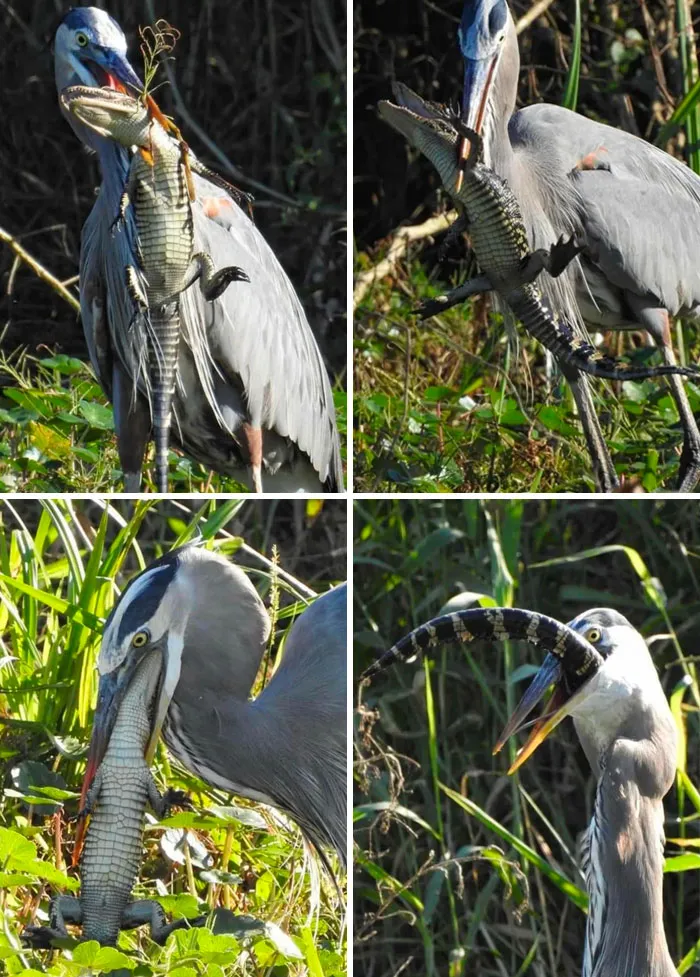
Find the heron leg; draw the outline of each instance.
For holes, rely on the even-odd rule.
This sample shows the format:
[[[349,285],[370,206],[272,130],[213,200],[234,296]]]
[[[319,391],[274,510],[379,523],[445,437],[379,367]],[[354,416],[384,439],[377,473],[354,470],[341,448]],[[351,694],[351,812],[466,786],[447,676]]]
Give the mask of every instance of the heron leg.
[[[446,311],[454,306],[463,302],[471,296],[493,291],[493,287],[489,279],[484,275],[480,275],[471,279],[447,293],[422,304],[415,311],[423,320]]]
[[[144,456],[151,432],[151,417],[147,402],[138,392],[134,397],[134,382],[116,362],[113,367],[112,398],[116,436],[119,456],[124,478],[124,487],[126,492],[135,493],[140,491]]]
[[[684,493],[692,492],[700,478],[700,432],[689,402],[682,378],[677,375],[671,375],[667,378],[677,407],[684,440],[679,467],[677,490]],[[624,293],[640,325],[649,332],[662,352],[665,364],[676,365],[677,361],[672,346],[669,313],[664,309],[647,305],[642,297]]]
[[[595,480],[601,492],[610,492],[620,484],[597,417],[587,377],[576,370],[559,362],[560,368],[571,387],[592,463]]]
[[[263,446],[262,429],[249,423],[244,423],[241,428],[242,435],[249,454],[249,463],[253,485],[254,493],[261,494],[263,491],[261,474],[262,464],[262,450]]]
[[[236,281],[249,282],[250,280],[247,274],[239,266],[228,266],[216,271],[212,258],[206,252],[199,252],[193,255],[186,277],[185,289],[199,278],[201,290],[206,300],[211,301],[219,297],[232,282]]]

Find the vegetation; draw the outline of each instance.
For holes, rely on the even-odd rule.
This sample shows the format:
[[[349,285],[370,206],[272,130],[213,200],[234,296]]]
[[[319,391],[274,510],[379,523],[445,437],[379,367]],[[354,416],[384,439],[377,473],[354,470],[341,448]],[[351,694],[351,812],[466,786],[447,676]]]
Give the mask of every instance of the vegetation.
[[[45,973],[60,977],[125,968],[140,974],[219,977],[236,974],[338,976],[346,972],[342,909],[334,886],[324,878],[319,895],[308,858],[303,857],[299,830],[286,818],[266,808],[210,788],[182,768],[159,746],[154,771],[159,784],[189,791],[194,809],[147,826],[144,861],[135,895],[159,899],[169,915],[193,917],[213,909],[228,910],[226,935],[191,929],[173,934],[163,949],[151,942],[145,929],[120,935],[119,951],[88,943],[50,953],[23,950],[19,936],[27,923],[46,923],[47,898],[56,890],[77,890],[77,875],[66,867],[76,827],[65,816],[75,813],[97,684],[94,667],[103,620],[128,578],[164,551],[197,537],[249,569],[250,576],[272,613],[276,632],[260,681],[270,674],[287,628],[306,605],[307,588],[320,593],[345,576],[345,504],[329,502],[168,501],[114,502],[84,500],[0,502],[0,717],[0,753],[4,765],[0,818],[1,901],[5,923],[0,938],[1,972],[24,977]]]
[[[198,157],[226,178],[255,194],[255,220],[296,286],[342,402],[346,367],[346,112],[345,5],[338,0],[261,5],[247,0],[207,0],[195,6],[185,0],[169,0],[164,14],[181,35],[165,67],[174,72],[176,88],[163,83],[166,73],[161,66],[156,79],[155,97],[165,112],[173,116]],[[54,372],[49,382],[35,360],[62,356],[89,361],[76,308],[80,232],[101,180],[96,157],[87,154],[57,109],[50,39],[59,19],[70,7],[68,1],[50,5],[34,0],[17,9],[0,9],[0,82],[6,92],[31,92],[32,113],[21,98],[7,100],[4,138],[0,151],[0,308],[0,402],[3,430],[35,469],[29,479],[21,462],[0,464],[0,479],[11,488],[39,491],[77,491],[113,488],[113,480],[101,476],[117,469],[103,396],[90,392],[88,410],[106,426],[70,425],[51,411],[51,404],[74,400],[75,388],[70,376]],[[138,27],[157,22],[153,0],[136,3],[114,0],[108,8],[126,32],[133,64],[140,70]],[[178,489],[235,491],[239,486],[230,480],[207,480],[207,473],[173,458],[171,473]],[[68,446],[80,452],[87,445],[109,455],[97,467],[97,481],[90,481],[89,460],[56,459]],[[16,399],[27,395],[40,397],[40,427],[35,436],[25,414],[15,417]],[[33,266],[18,258],[17,248],[26,250]]]
[[[89,367],[79,359],[60,354],[36,360],[21,353],[5,360],[0,352],[0,369],[13,379],[0,394],[0,423],[4,427],[6,440],[0,443],[0,492],[114,492],[122,478],[114,431],[113,413]],[[206,492],[212,494],[249,491],[244,484],[205,468],[171,447],[169,474],[170,491],[176,493]],[[343,457],[346,443],[346,394],[337,382],[334,396]],[[152,443],[148,449],[143,481],[143,491],[156,492],[152,465],[154,451]]]
[[[361,692],[355,720],[355,966],[361,973],[501,977],[581,973],[586,901],[577,855],[577,838],[591,819],[595,783],[570,723],[562,724],[511,779],[505,774],[517,744],[493,758],[492,748],[519,695],[543,657],[528,645],[471,645],[438,648],[428,661],[394,667]],[[647,640],[681,734],[676,784],[665,800],[666,874],[664,889],[665,930],[680,974],[700,972],[700,838],[700,694],[694,650],[700,637],[700,509],[675,501],[452,501],[368,500],[355,503],[355,675],[399,637],[438,613],[442,604],[461,590],[475,599],[534,609],[566,621],[591,606],[610,606],[623,613]]]
[[[355,308],[355,483],[359,491],[575,491],[594,487],[587,453],[570,394],[546,364],[542,348],[518,329],[520,346],[508,341],[500,317],[488,314],[488,302],[479,300],[423,323],[413,313],[419,304],[467,278],[470,262],[465,246],[455,242],[444,252],[444,228],[415,236],[399,260],[364,292]],[[519,39],[521,55],[520,105],[542,101],[568,105],[587,115],[655,141],[700,170],[697,139],[700,90],[688,3],[653,0],[642,5],[629,0],[613,4],[596,0],[539,5],[540,14],[530,20],[533,2],[518,0],[511,5],[516,22],[525,17]],[[455,101],[462,87],[462,64],[455,37],[462,1],[450,5],[357,3],[354,147],[355,169],[355,268],[358,279],[387,258],[401,224],[416,227],[449,210],[433,168],[378,118],[374,107],[396,77],[427,97]],[[681,437],[675,406],[664,381],[620,384],[593,380],[599,413],[618,471],[626,476],[626,487],[654,491],[675,486]],[[605,334],[602,346],[613,354],[645,361],[653,352],[641,346],[641,335]],[[682,362],[700,362],[700,331],[679,325],[673,340]],[[692,409],[700,410],[700,385],[686,383]],[[576,30],[576,11],[581,8],[580,31]]]

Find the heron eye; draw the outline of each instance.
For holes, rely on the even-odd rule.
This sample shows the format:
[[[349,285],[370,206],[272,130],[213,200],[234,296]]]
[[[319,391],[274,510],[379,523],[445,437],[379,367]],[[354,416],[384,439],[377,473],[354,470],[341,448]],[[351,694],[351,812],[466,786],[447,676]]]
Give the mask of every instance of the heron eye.
[[[82,32],[78,32],[75,36],[75,40],[79,47],[85,47],[89,44],[89,39],[87,35]]]
[[[148,630],[142,630],[135,634],[132,640],[132,646],[138,648],[143,647],[148,641],[150,636]]]
[[[600,630],[596,628],[590,628],[586,634],[586,638],[590,643],[595,644],[599,642],[602,636]]]

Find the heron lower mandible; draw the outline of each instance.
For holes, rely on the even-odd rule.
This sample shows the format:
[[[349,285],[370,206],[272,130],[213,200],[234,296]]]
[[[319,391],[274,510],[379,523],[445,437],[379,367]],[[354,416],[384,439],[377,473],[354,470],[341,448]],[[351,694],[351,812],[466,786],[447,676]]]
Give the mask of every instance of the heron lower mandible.
[[[161,658],[160,689],[154,709],[148,757],[152,756],[161,727],[168,747],[189,770],[213,786],[278,807],[294,820],[327,865],[324,849],[335,849],[344,864],[347,850],[347,794],[346,584],[317,598],[292,626],[286,638],[283,658],[272,679],[254,700],[249,699],[269,637],[270,623],[265,607],[246,574],[223,557],[193,544],[168,552],[130,582],[106,621],[98,663],[101,681],[83,790],[84,796],[103,757],[120,704],[140,662],[150,654]]]
[[[556,690],[542,719],[538,721],[510,771],[520,766],[564,717],[571,714],[580,741],[597,780],[595,804],[584,847],[584,872],[589,899],[583,977],[611,977],[622,974],[637,977],[679,977],[668,950],[663,924],[663,799],[675,780],[677,738],[676,727],[645,640],[621,614],[611,609],[594,609],[581,614],[568,625],[597,649],[603,660],[588,679],[572,693],[566,661],[549,654],[508,723],[495,749],[500,749],[510,735],[517,730],[554,681]]]
[[[181,296],[182,329],[171,438],[186,454],[210,468],[252,485],[260,458],[263,491],[343,491],[343,478],[333,397],[323,360],[294,288],[265,239],[239,205],[220,186],[193,173],[196,198],[192,204],[195,247],[211,255],[217,267],[236,265],[245,269],[251,283],[246,292],[206,302],[198,288],[189,287]],[[113,403],[119,453],[127,491],[139,491],[143,460],[152,427],[148,390],[137,384],[139,351],[132,348],[130,325],[134,314],[126,283],[126,269],[137,262],[138,245],[133,216],[127,211],[124,227],[112,233],[129,166],[129,153],[109,138],[96,134],[71,116],[67,120],[83,143],[98,153],[103,180],[98,197],[85,224],[81,242],[80,271],[81,314],[91,362],[104,391]],[[143,85],[127,59],[127,42],[117,22],[95,6],[72,9],[63,19],[55,35],[55,75],[58,91],[74,85],[105,86],[141,91]]]
[[[676,364],[671,341],[671,317],[697,316],[700,310],[700,178],[689,167],[640,138],[552,104],[537,104],[515,111],[520,61],[515,26],[506,0],[466,0],[459,30],[459,41],[465,65],[462,111],[464,122],[483,137],[485,162],[508,181],[518,200],[533,249],[547,247],[561,235],[574,235],[583,252],[556,280],[544,274],[539,281],[554,311],[570,323],[617,330],[645,329],[661,349],[666,364]],[[568,374],[601,489],[609,492],[619,481],[597,420],[586,379],[579,374]],[[700,433],[681,378],[669,377],[684,436],[677,488],[692,492],[700,476]]]

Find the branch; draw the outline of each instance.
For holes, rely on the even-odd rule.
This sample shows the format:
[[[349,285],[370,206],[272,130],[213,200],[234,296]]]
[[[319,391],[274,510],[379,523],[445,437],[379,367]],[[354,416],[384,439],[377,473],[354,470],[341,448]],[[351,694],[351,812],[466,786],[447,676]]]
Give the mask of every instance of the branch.
[[[67,302],[78,314],[80,310],[80,304],[73,294],[56,278],[25,250],[13,236],[0,227],[0,240],[6,242],[19,258],[27,264],[35,273],[41,279],[45,282]]]
[[[455,210],[448,213],[432,217],[418,225],[410,225],[400,228],[395,234],[386,257],[375,266],[359,274],[356,279],[353,295],[353,308],[357,307],[373,284],[391,274],[397,264],[407,251],[410,243],[441,232],[447,230],[457,217]]]

